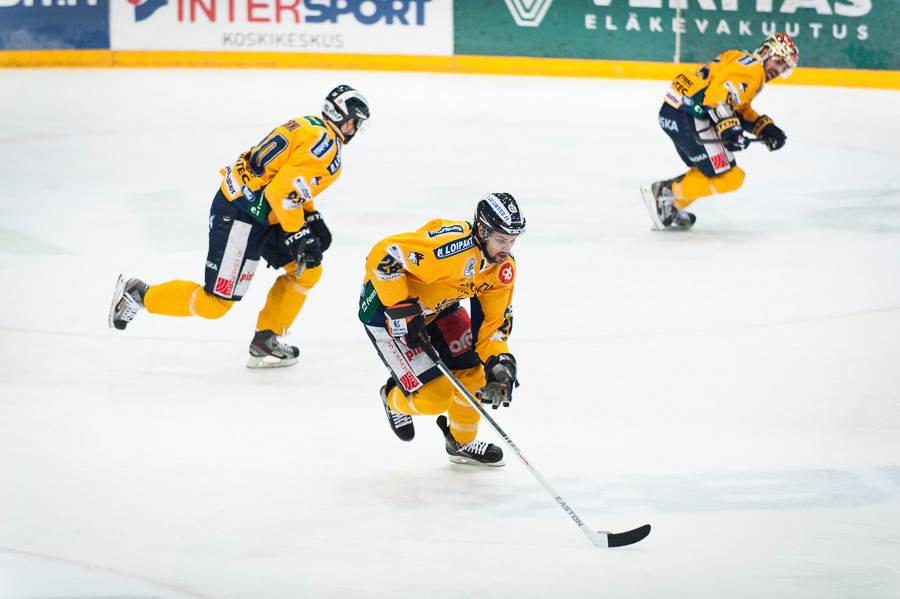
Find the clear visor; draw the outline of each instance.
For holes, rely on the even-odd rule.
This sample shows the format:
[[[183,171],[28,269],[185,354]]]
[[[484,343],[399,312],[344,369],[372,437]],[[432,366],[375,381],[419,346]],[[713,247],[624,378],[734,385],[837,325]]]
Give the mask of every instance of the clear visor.
[[[485,226],[483,229],[483,240],[490,245],[507,252],[513,247],[519,235],[512,235],[491,229]]]
[[[773,63],[782,67],[780,75],[783,79],[787,79],[793,71],[794,61],[779,54],[773,52],[770,58]]]
[[[355,135],[359,135],[365,132],[368,128],[368,123],[369,119],[357,118],[355,122]]]

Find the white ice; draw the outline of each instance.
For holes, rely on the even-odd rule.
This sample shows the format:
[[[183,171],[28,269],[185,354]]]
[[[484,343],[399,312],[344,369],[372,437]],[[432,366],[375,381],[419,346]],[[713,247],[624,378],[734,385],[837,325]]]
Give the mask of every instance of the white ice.
[[[667,82],[300,70],[45,70],[0,70],[0,599],[131,597],[243,599],[328,598],[529,598],[900,599],[900,283],[900,91],[771,85],[754,104],[788,133],[788,146],[774,154],[756,146],[737,156],[748,177],[738,192],[696,201],[697,226],[689,232],[653,232],[637,187],[684,171],[656,116]],[[510,408],[492,413],[529,460],[592,529],[616,532],[651,523],[654,532],[637,546],[596,549],[508,449],[504,469],[471,470],[448,463],[433,417],[417,417],[415,442],[403,444],[390,433],[377,393],[387,375],[355,316],[364,260],[374,242],[437,218],[468,219],[482,193],[511,191],[524,207],[529,229],[515,249],[519,268],[511,349],[518,358],[522,383]],[[299,366],[260,373],[243,367],[255,321],[276,272],[260,271],[246,298],[219,321],[140,314],[124,333],[107,329],[107,308],[119,272],[155,283],[176,279],[203,281],[208,207],[220,179],[218,170],[285,120],[318,112],[326,91],[345,81],[363,91],[373,104],[372,128],[345,149],[343,177],[316,202],[335,235],[323,276],[287,339],[303,352]],[[499,437],[483,426],[479,438],[500,444]]]

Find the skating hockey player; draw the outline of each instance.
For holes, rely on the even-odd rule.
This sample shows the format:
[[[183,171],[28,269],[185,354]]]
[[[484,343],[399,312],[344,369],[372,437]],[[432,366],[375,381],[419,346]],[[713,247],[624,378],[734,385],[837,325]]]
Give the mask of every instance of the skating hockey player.
[[[509,193],[490,193],[478,202],[473,222],[434,219],[415,232],[394,235],[378,242],[367,257],[365,280],[360,298],[359,316],[372,343],[392,375],[379,392],[392,430],[402,440],[411,442],[415,433],[412,415],[438,415],[450,461],[463,464],[503,466],[501,448],[475,439],[481,416],[452,385],[423,350],[423,343],[429,343],[466,389],[486,405],[496,408],[509,405],[517,375],[516,361],[506,345],[512,326],[512,298],[517,266],[510,252],[517,239],[525,230],[525,219],[516,201]],[[459,301],[469,299],[471,316]]]
[[[277,278],[259,315],[255,334],[249,348],[248,368],[288,367],[298,361],[299,349],[280,340],[299,314],[309,292],[321,278],[323,252],[331,246],[332,236],[313,200],[342,174],[342,148],[364,129],[370,117],[370,107],[366,98],[350,86],[340,85],[327,94],[321,115],[297,118],[277,127],[258,144],[245,152],[232,164],[222,169],[223,179],[212,203],[209,221],[209,246],[205,269],[205,285],[177,280],[157,285],[148,285],[139,279],[119,277],[109,313],[109,327],[123,330],[143,307],[150,313],[174,316],[198,316],[209,319],[219,318],[245,296],[261,257],[272,268],[284,268],[284,274]]]
[[[696,217],[685,210],[696,198],[737,190],[743,182],[744,172],[736,164],[733,153],[746,148],[749,143],[745,133],[749,132],[765,143],[771,152],[785,146],[787,136],[770,118],[754,111],[750,104],[766,84],[779,76],[787,78],[798,63],[798,50],[792,39],[785,33],[776,33],[764,41],[754,54],[730,49],[696,71],[684,71],[672,82],[659,113],[659,124],[671,139],[680,157],[689,168],[685,174],[670,180],[658,181],[640,189],[655,228],[688,228],[694,225]]]

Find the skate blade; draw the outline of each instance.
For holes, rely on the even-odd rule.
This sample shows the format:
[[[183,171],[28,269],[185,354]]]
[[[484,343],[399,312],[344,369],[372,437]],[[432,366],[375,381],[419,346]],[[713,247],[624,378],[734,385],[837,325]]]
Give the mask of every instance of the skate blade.
[[[661,221],[657,212],[656,206],[650,186],[641,186],[640,189],[643,201],[653,223],[653,228],[656,230],[663,230],[666,228]]]
[[[126,280],[123,274],[120,274],[118,279],[116,285],[108,316],[108,322],[109,328],[113,329],[116,328],[114,322],[115,309],[118,302],[123,296]]]
[[[260,357],[256,357],[251,355],[246,365],[249,369],[265,369],[287,367],[295,364],[299,361],[299,357],[295,358],[283,359],[274,358],[270,356]]]
[[[481,467],[501,467],[505,465],[502,459],[496,462],[492,463],[481,462],[463,456],[447,455],[450,462],[462,465]]]

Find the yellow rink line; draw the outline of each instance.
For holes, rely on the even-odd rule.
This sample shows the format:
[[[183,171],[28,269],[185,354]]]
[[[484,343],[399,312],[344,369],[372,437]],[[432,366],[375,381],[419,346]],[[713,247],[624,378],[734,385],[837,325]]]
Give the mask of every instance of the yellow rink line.
[[[329,69],[549,76],[617,78],[664,80],[672,79],[684,66],[667,63],[545,58],[472,56],[420,56],[357,54],[319,54],[263,52],[146,51],[76,50],[50,50],[46,51],[0,51],[0,68],[60,67],[83,68],[282,68]],[[893,89],[900,89],[900,71],[886,71],[839,69],[798,68],[786,83],[794,85],[811,85]]]

